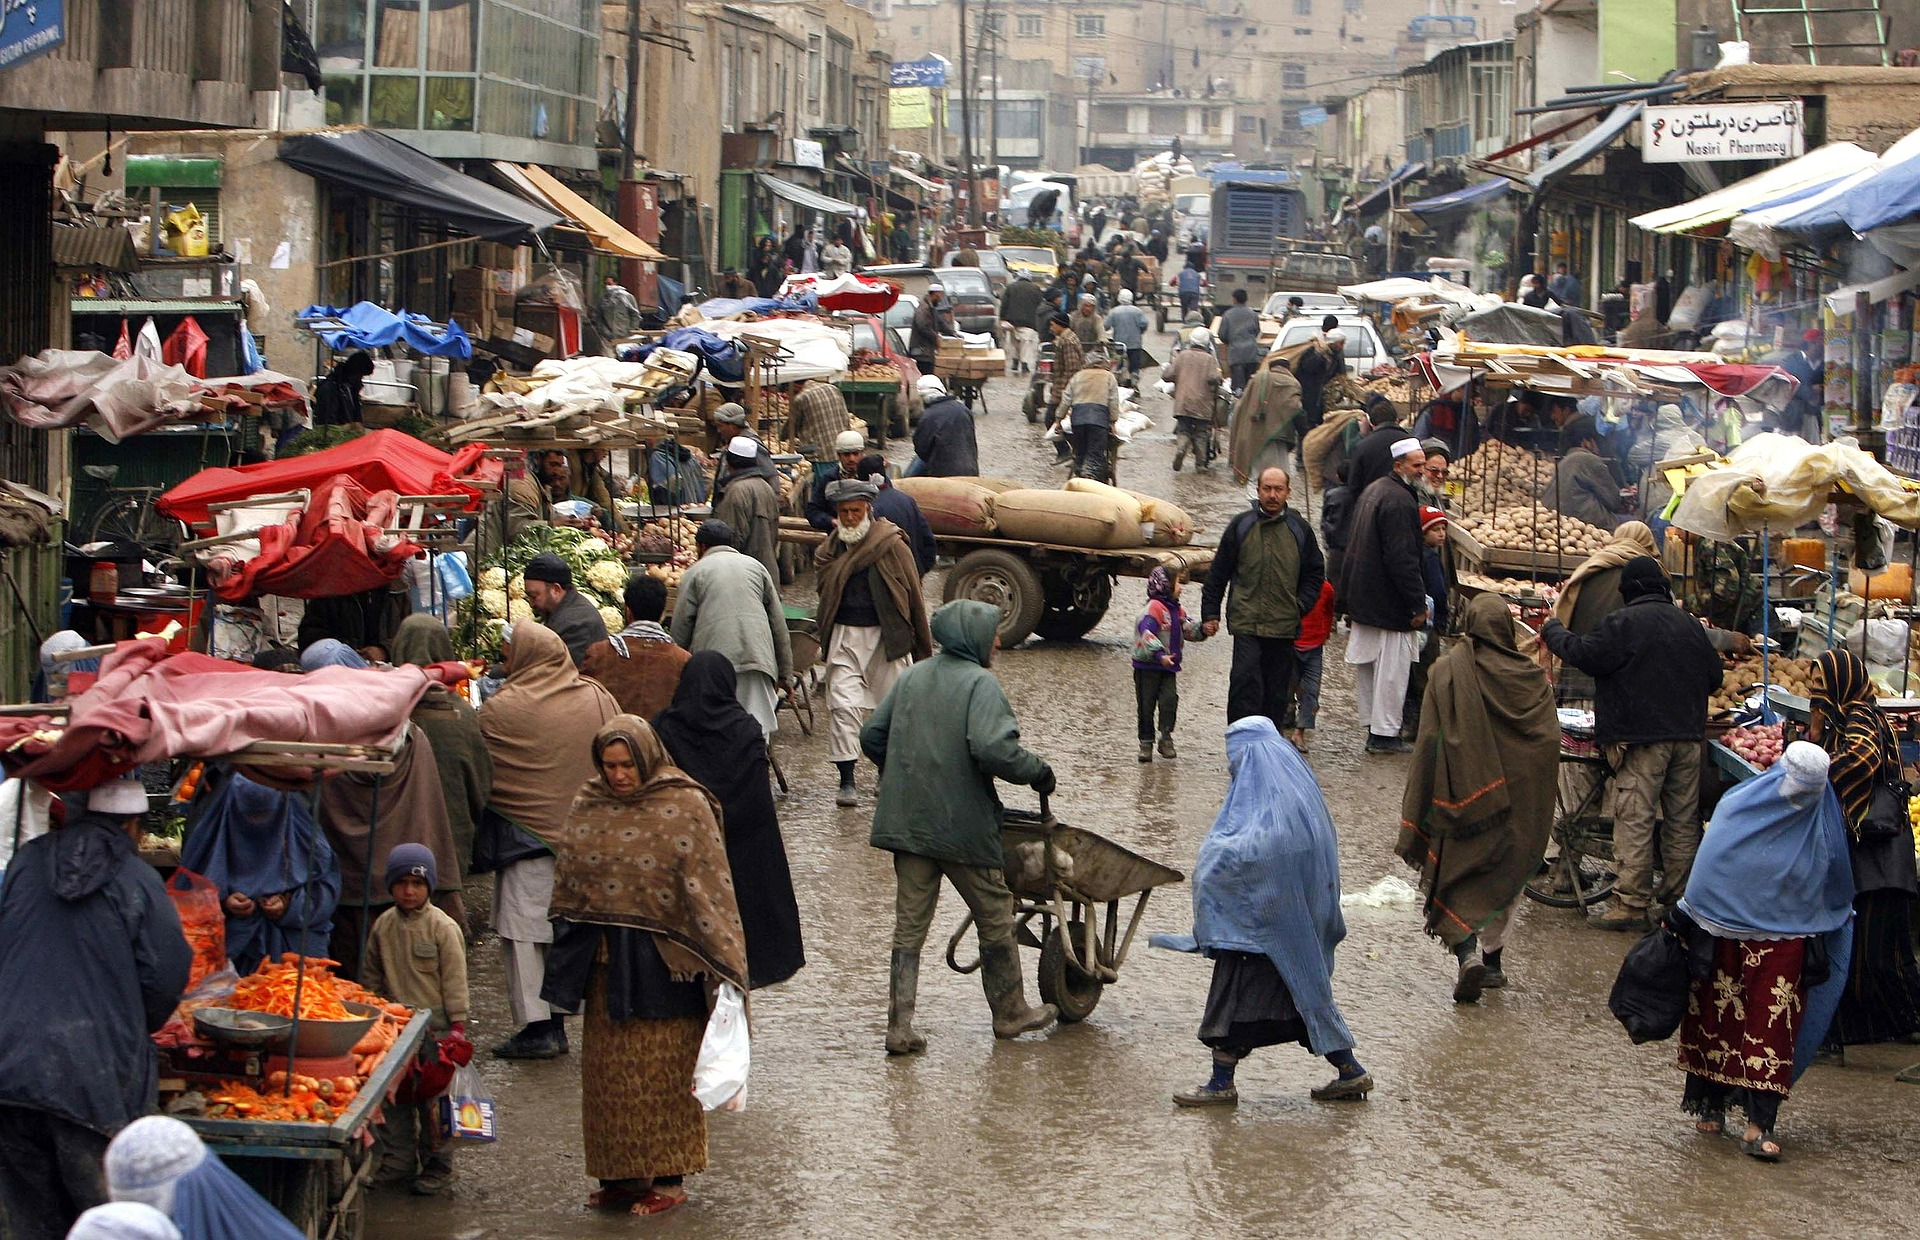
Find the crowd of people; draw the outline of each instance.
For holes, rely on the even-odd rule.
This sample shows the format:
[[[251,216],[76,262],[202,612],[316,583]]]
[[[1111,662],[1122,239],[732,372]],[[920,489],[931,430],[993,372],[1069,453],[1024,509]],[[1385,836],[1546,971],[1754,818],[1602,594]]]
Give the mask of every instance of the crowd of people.
[[[1395,854],[1419,876],[1424,928],[1449,955],[1457,1003],[1508,984],[1513,912],[1546,853],[1562,779],[1556,685],[1589,696],[1611,789],[1617,886],[1595,927],[1672,937],[1692,959],[1677,1038],[1684,1107],[1702,1132],[1724,1132],[1738,1107],[1744,1151],[1774,1161],[1779,1105],[1819,1047],[1907,1039],[1920,1032],[1912,837],[1886,830],[1886,790],[1899,776],[1898,744],[1857,656],[1821,655],[1809,739],[1702,816],[1706,709],[1734,637],[1677,607],[1653,527],[1615,511],[1610,541],[1579,567],[1536,633],[1496,594],[1458,604],[1447,548],[1446,442],[1414,433],[1405,410],[1376,397],[1340,451],[1316,521],[1292,489],[1343,342],[1332,323],[1293,354],[1247,352],[1239,303],[1214,335],[1198,328],[1165,368],[1179,451],[1205,469],[1223,392],[1232,403],[1228,461],[1251,503],[1225,524],[1203,581],[1155,568],[1130,647],[1140,762],[1173,761],[1189,646],[1227,632],[1226,789],[1193,871],[1193,930],[1154,941],[1213,962],[1196,1036],[1212,1057],[1209,1077],[1172,1098],[1181,1108],[1234,1105],[1236,1067],[1255,1049],[1298,1042],[1335,1070],[1314,1100],[1357,1103],[1376,1087],[1333,991],[1334,954],[1344,937],[1335,824],[1312,764],[1327,649],[1339,634],[1367,759],[1408,758]],[[532,617],[508,629],[493,691],[477,710],[439,686],[423,696],[389,775],[329,777],[317,798],[216,763],[193,801],[183,863],[219,887],[230,960],[242,972],[284,952],[327,955],[377,993],[429,1011],[441,1057],[470,1058],[468,962],[481,928],[464,898],[487,875],[513,1033],[489,1048],[501,1060],[549,1059],[579,1051],[590,1206],[649,1216],[676,1208],[708,1161],[705,1114],[690,1085],[715,992],[785,983],[806,966],[803,926],[781,831],[773,743],[795,675],[761,446],[744,432],[728,441],[721,491],[668,619],[666,586],[641,572],[625,585],[622,629],[612,633],[557,556],[537,556],[524,571]],[[943,881],[973,915],[991,1034],[1004,1040],[1048,1029],[1059,1013],[1024,993],[997,782],[1053,793],[1054,769],[1027,743],[995,671],[1000,613],[980,601],[928,602],[933,536],[860,434],[828,421],[807,504],[836,807],[871,806],[870,844],[890,855],[896,883],[884,1052],[910,1058],[928,1047],[915,1022],[922,954]],[[152,1031],[169,1017],[187,981],[188,949],[160,878],[133,850],[146,793],[123,779],[73,797],[64,824],[20,848],[0,894],[0,1197],[12,1236],[275,1237],[290,1231],[176,1119],[155,1117]],[[1045,320],[1056,351],[1048,421],[1063,423],[1076,474],[1110,477],[1108,428],[1119,404],[1107,349],[1134,378],[1145,327],[1124,291],[1104,318],[1090,296]],[[1589,418],[1546,402],[1517,400],[1494,417],[1501,435],[1551,420],[1570,449],[1559,491],[1604,492],[1609,463],[1662,460],[1687,431],[1677,408],[1649,414],[1646,446],[1605,454]],[[378,1131],[376,1183],[435,1196],[458,1182],[425,1096],[389,1107]],[[323,635],[270,664],[290,673],[452,661],[444,624],[412,615],[379,646]],[[914,454],[926,474],[978,474],[973,414],[932,380]],[[539,521],[579,485],[563,457],[518,488],[518,520]]]

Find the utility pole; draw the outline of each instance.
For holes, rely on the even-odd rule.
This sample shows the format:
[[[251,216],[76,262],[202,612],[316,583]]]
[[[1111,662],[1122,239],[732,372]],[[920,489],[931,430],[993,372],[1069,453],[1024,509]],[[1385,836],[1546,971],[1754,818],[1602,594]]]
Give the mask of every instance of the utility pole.
[[[1081,165],[1088,165],[1092,163],[1092,153],[1094,141],[1094,94],[1097,76],[1092,64],[1083,62],[1083,67],[1087,68],[1086,125],[1086,140],[1081,149]]]
[[[988,0],[988,33],[991,38],[992,94],[990,129],[990,162],[994,165],[996,178],[999,174],[1000,154],[998,145],[1000,105],[999,55],[1004,32],[997,23],[1004,23],[1004,15],[996,20],[993,16],[992,0]]]
[[[627,34],[626,99],[621,174],[623,180],[632,180],[636,169],[637,130],[639,120],[638,94],[640,75],[640,52],[641,44],[639,24],[640,12],[640,0],[627,0]]]
[[[981,221],[974,156],[971,98],[972,90],[968,44],[967,0],[958,0],[961,90],[963,174],[968,188],[968,222],[977,227]]]

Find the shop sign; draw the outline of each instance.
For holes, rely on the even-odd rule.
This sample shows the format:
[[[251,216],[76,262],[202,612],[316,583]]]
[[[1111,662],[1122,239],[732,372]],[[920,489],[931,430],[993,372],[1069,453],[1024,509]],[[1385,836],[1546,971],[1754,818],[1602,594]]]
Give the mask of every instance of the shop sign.
[[[948,63],[945,59],[937,56],[930,56],[919,60],[893,63],[890,68],[890,86],[894,88],[928,87],[943,88],[947,85],[946,79]]]
[[[1643,119],[1642,159],[1648,163],[1710,162],[1793,159],[1805,153],[1804,127],[1801,101],[1796,100],[1647,106]]]
[[[63,0],[0,0],[0,69],[10,68],[52,50],[65,40]]]
[[[819,141],[796,138],[792,140],[793,152],[792,162],[797,166],[824,170],[824,145]]]

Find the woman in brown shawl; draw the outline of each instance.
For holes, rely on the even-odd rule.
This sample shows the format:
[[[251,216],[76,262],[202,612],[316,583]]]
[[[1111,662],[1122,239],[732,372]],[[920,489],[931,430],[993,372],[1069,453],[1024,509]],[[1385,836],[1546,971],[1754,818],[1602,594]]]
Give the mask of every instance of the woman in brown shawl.
[[[1587,635],[1608,615],[1625,604],[1618,588],[1621,570],[1628,560],[1641,556],[1660,557],[1650,527],[1639,521],[1626,521],[1614,529],[1610,541],[1585,559],[1567,580],[1554,607],[1554,616],[1575,635]],[[1592,678],[1574,668],[1562,667],[1561,678],[1567,698],[1591,699],[1594,692]],[[1538,656],[1551,671],[1552,657],[1543,643],[1538,648]]]
[[[554,940],[549,908],[562,829],[576,793],[595,773],[590,749],[595,733],[619,712],[610,694],[596,682],[580,676],[562,639],[552,630],[531,620],[514,625],[505,653],[507,683],[482,706],[479,722],[494,769],[489,803],[476,834],[475,871],[498,870],[492,919],[506,953],[506,979],[510,1011],[520,1031],[492,1051],[501,1058],[553,1058],[567,1051],[564,1024],[541,997],[548,945]]]
[[[357,981],[366,929],[394,901],[381,877],[391,848],[404,843],[424,844],[434,855],[439,883],[432,901],[465,930],[466,914],[461,895],[461,863],[451,831],[432,742],[422,730],[410,727],[395,757],[395,770],[379,775],[343,771],[321,780],[318,820],[338,861],[342,883],[329,949],[344,975]]]
[[[1480,594],[1466,608],[1463,637],[1434,667],[1423,706],[1405,793],[1397,855],[1421,871],[1428,934],[1439,937],[1458,959],[1455,1002],[1475,1002],[1484,988],[1505,986],[1500,957],[1515,901],[1542,860],[1553,819],[1559,751],[1559,731],[1552,692],[1543,672],[1517,650],[1507,604],[1496,595]]]
[[[1902,1040],[1920,1030],[1920,968],[1913,945],[1913,909],[1920,887],[1911,835],[1903,830],[1889,837],[1874,838],[1866,820],[1876,785],[1899,775],[1896,740],[1875,697],[1865,664],[1852,652],[1841,650],[1824,652],[1816,663],[1820,687],[1810,694],[1813,708],[1809,737],[1830,754],[1829,778],[1843,809],[1856,891],[1853,949],[1848,979],[1827,1037],[1840,1046]]]
[[[458,864],[453,876],[464,879],[472,854],[475,827],[485,808],[491,784],[492,766],[476,713],[459,694],[438,683],[432,684],[411,713],[412,724],[431,741]],[[458,661],[445,625],[431,615],[417,614],[403,621],[391,642],[390,651],[394,665],[428,666]]]
[[[636,716],[619,715],[598,731],[589,751],[600,774],[581,789],[564,824],[551,902],[556,934],[548,965],[545,998],[559,1011],[585,1010],[582,1056],[582,1122],[586,1172],[601,1184],[588,1200],[592,1207],[655,1215],[685,1202],[684,1178],[707,1168],[705,1114],[690,1090],[709,1011],[708,995],[723,981],[745,990],[747,969],[744,938],[714,796],[671,762],[653,728]]]

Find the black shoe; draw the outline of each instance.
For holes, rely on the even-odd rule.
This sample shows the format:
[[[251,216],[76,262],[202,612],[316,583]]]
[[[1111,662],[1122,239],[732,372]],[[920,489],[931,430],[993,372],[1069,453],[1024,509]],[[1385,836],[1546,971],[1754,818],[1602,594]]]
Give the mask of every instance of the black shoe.
[[[492,1048],[491,1053],[497,1058],[513,1060],[540,1060],[557,1058],[568,1052],[563,1029],[535,1029],[530,1026]]]
[[[1381,737],[1370,735],[1365,746],[1365,752],[1370,755],[1386,755],[1411,753],[1413,746],[1397,737]]]

